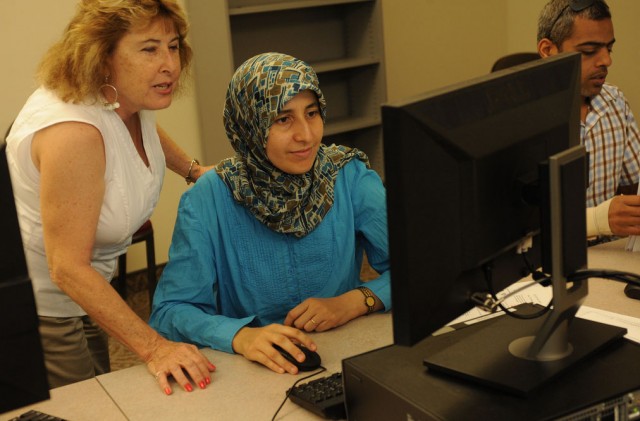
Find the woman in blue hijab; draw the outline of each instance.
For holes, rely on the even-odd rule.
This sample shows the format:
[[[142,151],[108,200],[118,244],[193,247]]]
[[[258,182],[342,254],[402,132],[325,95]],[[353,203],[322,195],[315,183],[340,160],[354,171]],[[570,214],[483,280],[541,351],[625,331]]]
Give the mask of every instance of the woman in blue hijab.
[[[237,69],[228,88],[223,120],[228,137],[236,153],[234,157],[222,161],[182,197],[167,265],[156,291],[151,319],[151,325],[166,337],[243,355],[278,372],[297,373],[297,368],[272,347],[276,344],[300,361],[305,358],[298,344],[316,351],[316,345],[305,332],[329,330],[370,312],[390,309],[390,286],[385,191],[379,176],[370,167],[364,152],[340,146],[322,144],[326,105],[316,74],[307,63],[285,54],[266,53],[251,58]],[[359,280],[364,251],[379,277],[366,283]]]

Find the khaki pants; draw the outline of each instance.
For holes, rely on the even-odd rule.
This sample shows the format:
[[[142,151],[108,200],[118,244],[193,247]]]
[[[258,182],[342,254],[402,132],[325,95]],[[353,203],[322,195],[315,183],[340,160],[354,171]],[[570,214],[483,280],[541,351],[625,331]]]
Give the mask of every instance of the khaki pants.
[[[45,364],[48,374],[49,388],[54,388],[91,378],[110,371],[108,340],[107,334],[87,316],[63,318],[39,316],[39,328],[42,340]]]

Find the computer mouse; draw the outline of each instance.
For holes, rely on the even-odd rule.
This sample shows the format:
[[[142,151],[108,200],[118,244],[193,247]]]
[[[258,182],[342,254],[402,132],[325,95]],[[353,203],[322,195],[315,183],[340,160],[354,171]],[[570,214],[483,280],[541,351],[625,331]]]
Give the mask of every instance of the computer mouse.
[[[625,295],[630,298],[640,300],[640,286],[630,283],[628,283],[625,288],[624,291]]]
[[[279,346],[274,344],[273,347],[286,359],[297,367],[299,371],[311,371],[316,369],[320,367],[321,363],[321,359],[320,355],[316,352],[309,349],[302,345],[297,345],[300,350],[304,353],[305,357],[304,361],[302,362],[297,361],[293,356]]]

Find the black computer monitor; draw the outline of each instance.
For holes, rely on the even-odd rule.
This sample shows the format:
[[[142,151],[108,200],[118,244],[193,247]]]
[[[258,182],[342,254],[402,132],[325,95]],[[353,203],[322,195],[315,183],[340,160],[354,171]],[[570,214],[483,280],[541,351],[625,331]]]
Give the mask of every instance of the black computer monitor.
[[[567,54],[528,63],[383,107],[382,111],[391,268],[394,342],[399,345],[413,345],[495,293],[516,282],[541,265],[543,278],[547,275],[553,282],[553,310],[541,318],[523,320],[505,316],[474,336],[473,329],[441,336],[450,343],[442,353],[426,356],[425,363],[430,369],[443,371],[524,395],[600,347],[622,336],[624,332],[593,333],[594,341],[578,339],[574,315],[587,293],[587,282],[566,283],[568,275],[586,266],[586,226],[585,217],[586,155],[579,141],[580,92],[580,55]]]
[[[38,321],[33,291],[25,259],[5,152],[5,145],[3,141],[0,147],[0,230],[2,237],[0,244],[0,413],[1,413],[49,398],[49,390],[38,326]]]

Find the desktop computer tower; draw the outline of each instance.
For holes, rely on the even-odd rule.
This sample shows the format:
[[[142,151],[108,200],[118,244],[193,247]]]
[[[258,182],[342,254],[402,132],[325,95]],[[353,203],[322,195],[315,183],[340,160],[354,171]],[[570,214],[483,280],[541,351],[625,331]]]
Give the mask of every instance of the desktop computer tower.
[[[623,420],[640,418],[640,345],[623,339],[560,374],[525,397],[519,396],[442,373],[432,372],[423,365],[424,356],[436,351],[440,343],[427,339],[412,347],[406,347],[393,345],[350,358],[343,361],[343,378],[348,419],[352,421],[377,419],[384,420],[422,421],[433,420],[558,420]]]

